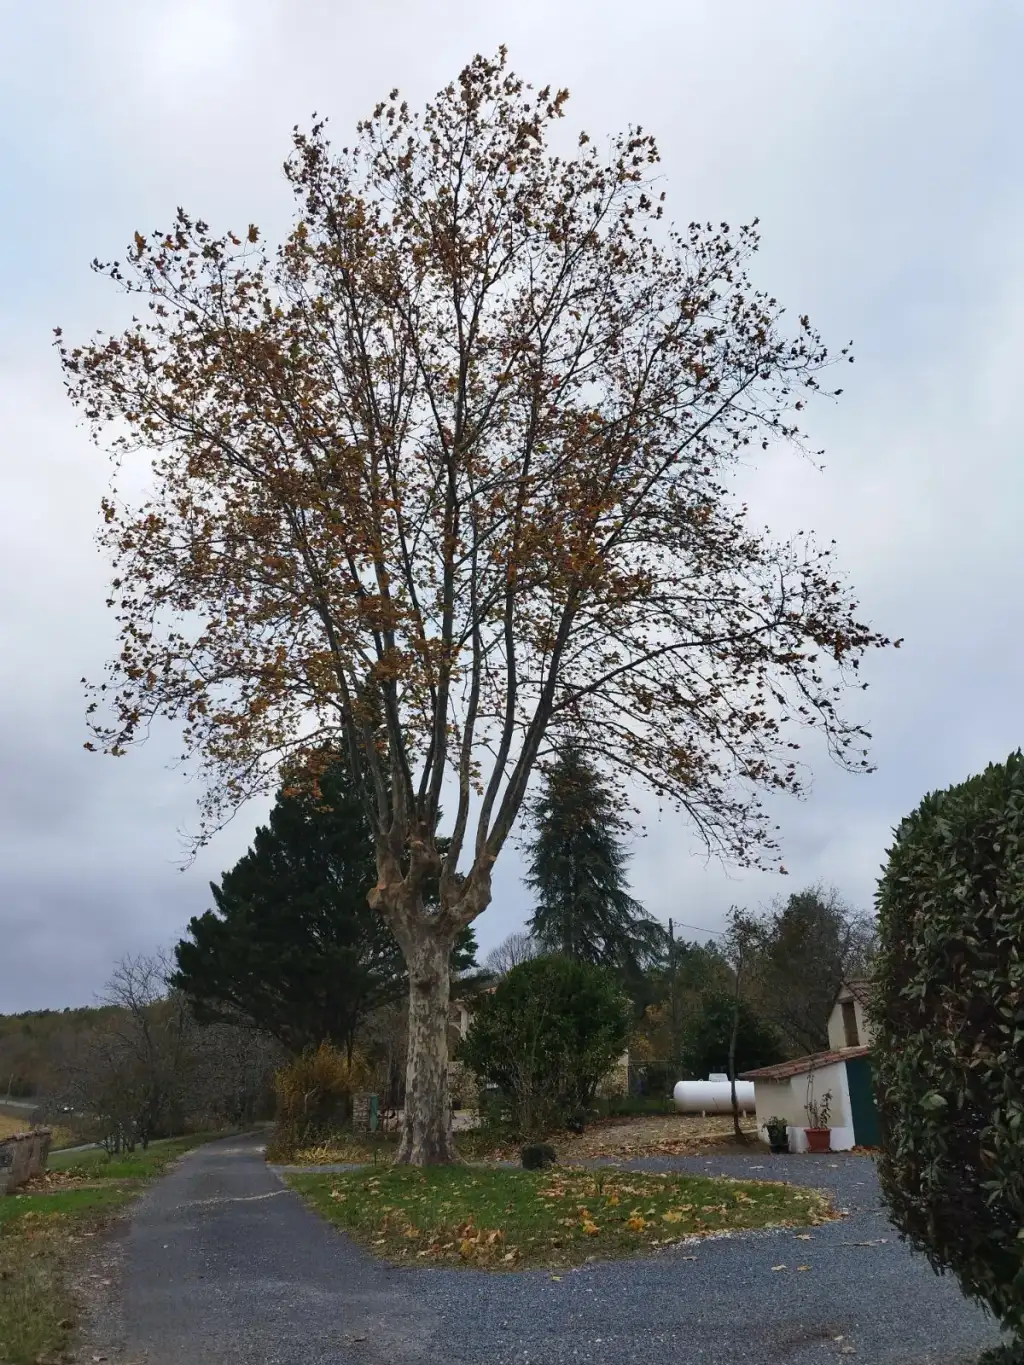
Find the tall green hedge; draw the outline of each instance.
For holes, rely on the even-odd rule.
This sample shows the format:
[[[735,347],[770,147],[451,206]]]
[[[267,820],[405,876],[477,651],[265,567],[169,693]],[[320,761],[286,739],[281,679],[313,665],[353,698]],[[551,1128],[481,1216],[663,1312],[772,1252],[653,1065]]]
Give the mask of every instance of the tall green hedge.
[[[984,1303],[1005,1326],[1024,1337],[1024,756],[1019,752],[954,788],[929,794],[899,827],[878,887],[880,950],[876,965],[874,1063],[882,1133],[881,1184],[893,1220],[905,1237],[926,1254],[936,1272],[953,1271],[967,1295]]]

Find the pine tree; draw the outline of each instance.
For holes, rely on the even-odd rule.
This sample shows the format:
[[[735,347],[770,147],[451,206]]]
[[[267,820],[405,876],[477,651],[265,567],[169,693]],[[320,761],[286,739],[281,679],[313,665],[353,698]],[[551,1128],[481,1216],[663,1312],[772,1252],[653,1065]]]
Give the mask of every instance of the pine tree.
[[[629,827],[618,808],[613,793],[573,741],[564,744],[545,775],[545,787],[530,809],[535,832],[529,843],[526,885],[536,893],[537,905],[528,925],[530,932],[545,948],[579,960],[612,967],[634,978],[663,947],[664,931],[626,890],[626,871],[629,857],[623,842]]]

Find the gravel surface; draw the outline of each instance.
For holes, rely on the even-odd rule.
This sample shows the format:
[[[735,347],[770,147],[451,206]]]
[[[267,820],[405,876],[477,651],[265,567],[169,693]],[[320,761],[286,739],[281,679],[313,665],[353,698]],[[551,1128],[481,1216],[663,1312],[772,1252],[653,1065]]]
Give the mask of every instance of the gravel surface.
[[[436,1269],[397,1269],[375,1261],[306,1209],[262,1158],[259,1139],[221,1141],[199,1149],[143,1197],[126,1246],[123,1317],[128,1347],[154,1365],[428,1365],[703,1365],[810,1365],[848,1356],[868,1365],[965,1365],[999,1337],[990,1321],[962,1298],[954,1281],[934,1276],[924,1260],[899,1243],[881,1211],[871,1158],[738,1156],[669,1158],[630,1161],[627,1168],[790,1180],[830,1191],[849,1217],[809,1231],[810,1241],[783,1229],[691,1242],[646,1259],[590,1265],[574,1271],[504,1274]]]

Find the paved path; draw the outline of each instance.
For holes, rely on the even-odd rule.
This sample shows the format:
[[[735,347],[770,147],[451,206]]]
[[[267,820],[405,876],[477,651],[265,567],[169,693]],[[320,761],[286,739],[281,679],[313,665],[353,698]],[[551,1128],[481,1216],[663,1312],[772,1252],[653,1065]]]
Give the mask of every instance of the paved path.
[[[397,1269],[375,1261],[310,1212],[262,1160],[259,1137],[215,1143],[196,1150],[145,1195],[132,1220],[124,1261],[124,1329],[131,1356],[160,1365],[431,1365],[809,1365],[846,1358],[864,1365],[968,1365],[980,1348],[999,1339],[991,1324],[961,1297],[954,1281],[935,1277],[924,1261],[899,1244],[880,1210],[873,1168],[869,1158],[734,1156],[636,1161],[630,1167],[789,1179],[832,1190],[850,1217],[811,1231],[810,1242],[783,1230],[700,1242],[641,1261],[617,1261],[553,1275],[543,1271],[504,1274],[436,1269]]]

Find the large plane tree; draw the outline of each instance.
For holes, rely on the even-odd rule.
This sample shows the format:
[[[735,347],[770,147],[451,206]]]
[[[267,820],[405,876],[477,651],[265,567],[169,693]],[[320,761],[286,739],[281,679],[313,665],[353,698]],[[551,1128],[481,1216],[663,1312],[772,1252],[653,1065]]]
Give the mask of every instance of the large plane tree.
[[[305,757],[314,792],[319,745],[342,742],[373,833],[378,877],[369,899],[391,928],[410,968],[407,1098],[399,1161],[430,1164],[454,1159],[446,1085],[449,966],[453,940],[490,903],[493,868],[510,836],[538,758],[569,731],[623,781],[643,781],[690,818],[710,850],[769,865],[779,855],[757,791],[801,789],[788,722],[820,725],[838,761],[863,770],[862,730],[838,716],[834,700],[867,649],[890,642],[860,622],[825,550],[803,537],[782,545],[751,529],[724,482],[739,455],[800,440],[797,411],[818,389],[831,358],[806,316],[787,326],[778,303],[749,284],[744,265],[758,244],[756,226],[667,225],[654,139],[637,127],[602,144],[563,133],[567,91],[532,90],[509,70],[505,53],[476,59],[418,115],[394,94],[359,125],[352,146],[332,150],[322,121],[296,134],[286,172],[297,201],[295,225],[276,251],[255,227],[221,234],[181,209],[169,230],[136,235],[123,263],[95,265],[126,291],[134,315],[122,332],[59,346],[71,396],[122,469],[149,468],[147,495],[104,498],[101,536],[115,563],[111,596],[121,639],[93,719],[95,747],[120,755],[161,716],[181,725],[184,752],[204,778],[202,839],[253,794],[274,789],[281,759]],[[426,906],[423,887],[436,878],[438,903]]]

